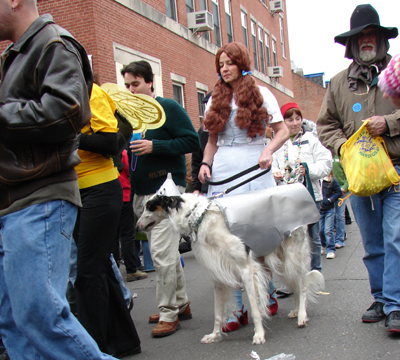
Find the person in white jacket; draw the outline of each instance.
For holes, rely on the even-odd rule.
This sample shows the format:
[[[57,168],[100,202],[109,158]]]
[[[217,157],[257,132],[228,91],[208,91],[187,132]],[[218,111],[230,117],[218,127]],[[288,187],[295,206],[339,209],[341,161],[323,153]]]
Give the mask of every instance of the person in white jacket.
[[[330,173],[333,164],[331,152],[323,146],[307,122],[303,122],[303,117],[299,107],[296,103],[290,102],[281,107],[281,111],[284,121],[290,132],[290,137],[281,148],[273,154],[272,170],[275,180],[278,185],[285,185],[299,182],[304,184],[308,189],[313,197],[319,210],[323,198],[319,181]],[[309,235],[312,240],[311,247],[311,270],[316,270],[321,271],[321,241],[319,235],[319,222],[308,226]]]

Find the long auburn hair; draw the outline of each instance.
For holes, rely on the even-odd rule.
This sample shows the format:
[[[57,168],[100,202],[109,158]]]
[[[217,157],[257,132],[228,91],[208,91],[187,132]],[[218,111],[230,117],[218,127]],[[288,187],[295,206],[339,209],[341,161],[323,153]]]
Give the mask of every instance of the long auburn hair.
[[[247,136],[254,137],[258,134],[263,137],[265,130],[265,125],[271,117],[266,109],[263,105],[264,100],[254,78],[250,75],[241,76],[242,70],[251,71],[251,62],[249,53],[247,48],[241,43],[234,42],[223,45],[217,52],[215,62],[217,73],[220,74],[220,68],[219,63],[221,54],[225,53],[238,68],[240,74],[235,93],[233,92],[233,88],[221,78],[215,85],[212,95],[212,103],[210,108],[207,112],[204,123],[206,128],[211,133],[217,133],[222,131],[229,120],[231,109],[231,101],[233,96],[238,107],[235,122],[240,129],[247,129]]]

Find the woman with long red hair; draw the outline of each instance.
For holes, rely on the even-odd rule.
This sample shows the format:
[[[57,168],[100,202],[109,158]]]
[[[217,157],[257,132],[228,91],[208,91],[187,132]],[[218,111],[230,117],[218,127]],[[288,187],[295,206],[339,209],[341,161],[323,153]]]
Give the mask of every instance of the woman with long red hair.
[[[284,123],[276,98],[266,87],[258,86],[255,80],[251,75],[251,64],[250,55],[247,48],[241,43],[234,42],[222,46],[216,54],[216,69],[220,78],[215,85],[211,99],[207,102],[204,126],[209,132],[209,138],[204,153],[202,165],[199,171],[199,179],[203,184],[206,177],[214,181],[219,181],[234,175],[258,163],[260,167],[259,172],[270,167],[272,163],[272,155],[289,138],[289,133]],[[237,330],[241,325],[247,324],[247,312],[242,302],[241,291],[237,290],[236,295],[238,309],[223,328],[224,332]],[[276,186],[272,173],[268,173],[232,191],[231,194],[236,194]],[[269,310],[272,315],[276,313],[277,305],[274,285],[272,280],[269,287],[271,296]],[[273,139],[266,145],[265,133],[267,124],[271,125],[274,135]],[[212,195],[226,189],[226,184],[217,186],[209,186],[208,194]],[[244,181],[245,176],[231,182],[228,186]],[[254,176],[257,172],[251,172],[246,178]]]

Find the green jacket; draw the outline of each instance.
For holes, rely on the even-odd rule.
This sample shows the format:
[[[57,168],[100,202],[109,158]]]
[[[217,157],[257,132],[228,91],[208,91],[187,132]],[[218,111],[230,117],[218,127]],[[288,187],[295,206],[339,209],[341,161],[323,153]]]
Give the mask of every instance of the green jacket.
[[[332,171],[334,176],[338,182],[342,190],[343,189],[346,193],[348,190],[349,185],[341,163],[339,157],[336,155],[334,155],[333,160],[333,164]]]
[[[174,100],[160,97],[155,97],[164,109],[166,116],[166,121],[164,125],[158,129],[152,130],[147,130],[145,134],[145,139],[153,141],[153,152],[150,154],[138,156],[135,171],[130,171],[132,190],[136,195],[147,195],[154,194],[161,186],[165,180],[168,173],[171,173],[175,184],[186,187],[186,165],[185,154],[198,151],[200,147],[200,143],[198,135],[185,109]],[[132,163],[135,164],[137,157],[133,155]]]

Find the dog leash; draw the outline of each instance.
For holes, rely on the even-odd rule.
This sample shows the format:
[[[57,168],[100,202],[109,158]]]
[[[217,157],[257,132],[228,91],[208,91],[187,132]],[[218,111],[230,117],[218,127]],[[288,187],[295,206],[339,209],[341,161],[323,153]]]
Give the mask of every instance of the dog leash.
[[[208,185],[221,185],[230,182],[239,178],[247,174],[260,168],[260,167],[259,163],[239,173],[234,175],[229,178],[219,181],[211,182],[206,175],[205,179],[205,183]],[[216,195],[211,198],[217,198],[227,194],[241,186],[259,177],[264,175],[270,171],[271,167],[247,179],[240,183],[235,185]]]

